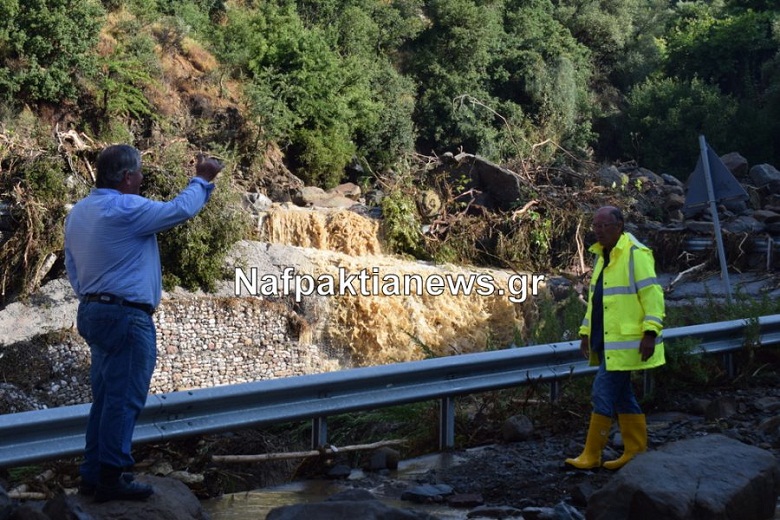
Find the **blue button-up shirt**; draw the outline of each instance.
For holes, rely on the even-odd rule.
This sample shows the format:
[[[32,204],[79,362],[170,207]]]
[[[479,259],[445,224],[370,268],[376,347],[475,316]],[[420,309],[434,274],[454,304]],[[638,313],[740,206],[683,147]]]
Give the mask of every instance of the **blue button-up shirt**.
[[[198,177],[193,177],[187,187],[169,202],[153,201],[138,195],[125,194],[113,189],[97,188],[73,207],[65,221],[65,263],[70,283],[80,300],[87,294],[110,293],[130,301],[158,306],[161,298],[161,268],[156,233],[169,229],[195,216],[208,200],[214,185]]]

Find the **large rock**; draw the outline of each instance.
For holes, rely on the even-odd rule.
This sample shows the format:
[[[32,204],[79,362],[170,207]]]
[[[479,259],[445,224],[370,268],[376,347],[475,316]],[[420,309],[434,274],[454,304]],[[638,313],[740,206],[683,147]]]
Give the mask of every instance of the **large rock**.
[[[527,202],[523,191],[527,191],[527,182],[518,174],[491,162],[484,158],[466,153],[462,153],[453,157],[449,156],[444,158],[447,162],[455,163],[455,167],[451,169],[450,174],[453,179],[463,178],[470,179],[469,187],[473,187],[487,195],[478,203],[496,207],[502,210],[509,210],[519,203]]]
[[[16,301],[9,304],[0,312],[0,328],[3,332],[0,342],[0,347],[22,341],[30,339],[37,335],[55,330],[67,329],[74,326],[77,312],[78,301],[66,278],[60,278],[51,281],[41,287],[37,293],[33,295],[27,300]]]
[[[117,520],[138,519],[161,520],[209,520],[210,516],[205,511],[191,490],[183,483],[175,479],[143,475],[138,477],[139,482],[150,483],[155,489],[155,494],[143,501],[115,501],[103,503],[95,503],[93,498],[80,495],[70,495],[60,494],[45,503],[16,503],[10,500],[4,489],[0,486],[0,519],[73,520]]]
[[[760,520],[773,518],[780,484],[777,461],[770,452],[740,442],[721,435],[711,435],[673,443],[656,450],[639,455],[616,474],[607,485],[592,495],[587,507],[587,519],[592,520],[685,520],[698,518],[732,520]]]
[[[752,167],[749,171],[750,178],[755,185],[760,187],[773,182],[780,182],[780,172],[773,166],[769,164],[761,164]]]
[[[326,192],[322,189],[317,187],[305,187],[296,191],[292,196],[293,203],[299,206],[306,207],[333,208],[349,208],[355,204],[355,201],[336,192],[330,193]]]
[[[628,182],[628,176],[622,173],[614,165],[608,165],[602,167],[597,173],[598,181],[600,185],[611,188],[619,188]]]
[[[747,159],[737,152],[732,152],[720,157],[721,160],[736,178],[743,178],[747,176],[749,168],[749,165]]]

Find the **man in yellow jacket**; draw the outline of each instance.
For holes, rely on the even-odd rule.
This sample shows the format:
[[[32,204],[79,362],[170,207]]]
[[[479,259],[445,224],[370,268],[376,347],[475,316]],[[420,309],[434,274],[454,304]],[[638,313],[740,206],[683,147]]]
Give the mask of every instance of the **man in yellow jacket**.
[[[593,409],[584,450],[578,457],[566,459],[566,463],[580,469],[588,469],[601,466],[601,453],[606,445],[613,418],[617,414],[624,444],[624,452],[620,458],[603,463],[604,468],[615,470],[623,466],[637,454],[647,450],[647,434],[646,421],[632,389],[630,376],[631,370],[643,370],[659,366],[665,363],[662,333],[665,311],[663,290],[656,277],[652,251],[624,229],[623,215],[618,208],[608,206],[597,209],[593,221],[593,228],[597,241],[589,250],[598,256],[589,288],[588,306],[580,330],[582,353],[598,371],[593,383],[592,396]]]

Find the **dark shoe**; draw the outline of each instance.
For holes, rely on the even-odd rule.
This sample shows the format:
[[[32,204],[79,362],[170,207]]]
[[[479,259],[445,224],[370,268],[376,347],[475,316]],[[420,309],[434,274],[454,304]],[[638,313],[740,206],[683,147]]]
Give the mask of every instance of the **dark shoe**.
[[[82,495],[88,496],[92,496],[95,494],[97,485],[96,484],[82,481],[78,488],[78,493]],[[129,483],[134,481],[134,474],[129,472],[124,472],[120,478]]]
[[[111,484],[99,483],[96,487],[94,501],[99,503],[116,500],[142,500],[147,498],[155,492],[152,486],[133,481],[127,482],[123,477]]]

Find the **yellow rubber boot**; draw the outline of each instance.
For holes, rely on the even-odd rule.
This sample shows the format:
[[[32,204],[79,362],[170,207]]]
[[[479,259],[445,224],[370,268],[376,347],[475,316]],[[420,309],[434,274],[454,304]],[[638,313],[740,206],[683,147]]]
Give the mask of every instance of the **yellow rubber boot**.
[[[619,414],[618,418],[624,445],[624,453],[616,460],[604,462],[604,467],[611,470],[615,470],[621,468],[638,454],[647,451],[647,435],[646,418],[644,414]]]
[[[602,451],[606,445],[610,428],[612,424],[612,418],[592,412],[584,450],[578,457],[565,459],[565,463],[580,469],[589,469],[601,466],[601,457]]]

